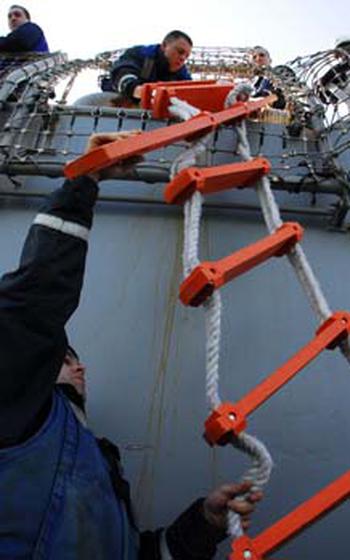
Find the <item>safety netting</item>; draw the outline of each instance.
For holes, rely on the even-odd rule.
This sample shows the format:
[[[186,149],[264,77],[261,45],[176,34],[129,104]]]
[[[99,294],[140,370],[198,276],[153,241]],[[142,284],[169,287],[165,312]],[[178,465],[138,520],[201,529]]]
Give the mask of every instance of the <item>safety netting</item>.
[[[248,82],[260,75],[267,77],[275,88],[282,90],[286,103],[286,110],[271,109],[248,122],[248,133],[253,156],[262,153],[272,163],[271,179],[273,187],[293,192],[306,191],[312,194],[311,206],[318,192],[337,195],[338,212],[335,221],[341,224],[348,209],[349,123],[347,52],[338,50],[313,54],[273,68],[262,68],[252,63],[250,49],[214,47],[206,48],[196,47],[188,63],[195,79],[216,79],[222,84],[232,80],[235,84]],[[148,109],[121,107],[119,101],[113,101],[113,94],[98,92],[98,77],[109,73],[113,61],[124,51],[119,49],[85,60],[78,59],[70,61],[59,52],[48,56],[12,57],[10,63],[0,76],[1,131],[0,140],[0,173],[12,175],[35,175],[62,176],[65,163],[82,153],[88,137],[91,133],[134,129],[149,130],[170,125],[171,119],[156,120]],[[149,154],[127,174],[128,178],[155,183],[168,181],[171,164],[184,147],[185,142],[179,142]],[[204,165],[216,165],[236,158],[237,144],[235,127],[223,126],[213,137],[207,148]],[[72,102],[77,85],[84,75],[89,73],[93,77],[85,97],[80,96]]]

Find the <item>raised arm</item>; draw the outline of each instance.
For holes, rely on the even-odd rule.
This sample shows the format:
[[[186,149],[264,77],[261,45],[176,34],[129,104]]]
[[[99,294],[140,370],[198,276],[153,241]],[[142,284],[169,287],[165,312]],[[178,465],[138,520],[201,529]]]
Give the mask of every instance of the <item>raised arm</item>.
[[[25,242],[18,269],[4,276],[0,282],[0,448],[27,438],[42,420],[51,401],[52,391],[67,349],[67,341],[64,328],[66,323],[78,305],[83,279],[89,231],[92,224],[93,209],[97,195],[97,181],[99,176],[78,178],[67,182],[50,196],[35,219]],[[106,143],[123,139],[134,132],[93,135],[89,140],[87,151]]]
[[[37,416],[48,401],[66,351],[67,344],[64,326],[78,305],[83,280],[88,236],[92,221],[92,212],[97,194],[97,183],[90,177],[81,177],[73,181],[66,181],[62,187],[51,195],[34,220],[24,245],[19,267],[0,280],[0,347],[1,351],[0,372],[0,445],[7,445],[24,437]]]

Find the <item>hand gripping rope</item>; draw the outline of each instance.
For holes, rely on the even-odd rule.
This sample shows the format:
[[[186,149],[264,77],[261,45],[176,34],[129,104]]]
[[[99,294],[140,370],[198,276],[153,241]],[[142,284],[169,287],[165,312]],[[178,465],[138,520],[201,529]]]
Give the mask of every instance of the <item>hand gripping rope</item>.
[[[204,113],[186,102],[194,96],[193,84],[169,84],[169,91],[164,84],[146,85],[143,91],[144,102],[161,116],[167,112],[185,121],[96,149],[67,165],[65,171],[67,178],[98,170],[181,139],[189,141],[189,147],[172,164],[172,179],[164,191],[167,202],[184,204],[185,227],[183,261],[185,278],[180,289],[180,297],[184,304],[204,307],[206,323],[206,393],[211,412],[205,423],[205,437],[210,445],[229,443],[252,457],[252,465],[242,478],[252,481],[252,491],[260,489],[268,482],[272,467],[272,458],[263,443],[245,432],[248,416],[281,388],[326,348],[340,347],[347,360],[350,361],[349,339],[350,327],[350,314],[345,312],[332,313],[303,251],[299,244],[304,230],[296,223],[283,223],[267,175],[271,165],[263,158],[251,158],[244,119],[274,100],[274,96],[251,102],[236,101],[240,85],[226,97],[233,106],[213,113]],[[221,300],[219,287],[271,257],[286,255],[293,267],[320,325],[313,339],[284,364],[236,403],[222,402],[218,392],[221,324]],[[198,255],[199,233],[203,195],[232,187],[241,188],[255,185],[269,234],[262,239],[218,261],[200,262]],[[350,495],[350,475],[349,471],[253,539],[243,535],[239,516],[231,512],[228,516],[228,532],[233,538],[230,560],[261,560],[318,518],[335,507]],[[214,131],[220,124],[236,124],[239,140],[238,150],[244,162],[211,168],[195,167],[206,151]],[[196,84],[200,92],[198,99],[202,109],[208,109],[208,88],[211,87],[211,96],[224,94],[213,84]]]

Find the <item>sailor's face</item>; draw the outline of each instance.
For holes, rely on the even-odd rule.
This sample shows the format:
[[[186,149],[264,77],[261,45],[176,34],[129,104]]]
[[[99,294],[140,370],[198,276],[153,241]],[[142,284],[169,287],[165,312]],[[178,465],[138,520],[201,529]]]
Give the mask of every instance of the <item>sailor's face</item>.
[[[169,68],[171,72],[175,72],[180,70],[187,60],[191,53],[191,45],[183,38],[179,38],[174,40],[164,42],[161,47],[165,56],[167,59],[169,64]]]
[[[259,66],[269,66],[271,61],[267,53],[263,51],[255,50],[257,51],[253,51],[252,55],[252,59],[253,63]]]
[[[20,26],[29,21],[24,12],[21,8],[15,7],[11,9],[10,10],[8,14],[8,24],[11,31],[15,30],[16,29]]]
[[[85,380],[86,367],[72,354],[68,351],[64,359],[59,375],[57,379],[57,383],[66,383],[72,385],[81,396],[85,398],[86,395]]]

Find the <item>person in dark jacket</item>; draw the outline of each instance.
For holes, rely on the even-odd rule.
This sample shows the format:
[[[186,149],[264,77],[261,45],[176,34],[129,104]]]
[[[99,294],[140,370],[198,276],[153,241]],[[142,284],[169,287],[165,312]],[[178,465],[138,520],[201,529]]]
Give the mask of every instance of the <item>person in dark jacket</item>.
[[[66,323],[78,305],[83,281],[88,238],[98,191],[97,181],[105,175],[96,174],[65,181],[62,187],[51,194],[34,220],[24,245],[19,267],[0,279],[0,330],[1,334],[0,393],[0,559],[82,560],[208,560],[214,556],[217,543],[225,537],[225,520],[228,508],[241,514],[243,528],[249,524],[249,517],[261,495],[251,492],[249,483],[224,485],[192,505],[168,529],[140,535],[133,520],[127,484],[120,473],[118,448],[106,440],[97,440],[87,426],[84,407],[85,397],[84,369],[75,351],[69,347],[65,330]],[[88,150],[112,140],[122,139],[131,133],[92,136]],[[236,498],[244,493],[242,501]]]
[[[275,87],[270,78],[266,74],[266,70],[272,69],[271,68],[272,59],[268,50],[261,46],[255,46],[251,52],[251,60],[258,69],[259,71],[252,84],[254,90],[253,97],[266,97],[272,93],[276,95],[278,99],[273,103],[272,107],[279,109],[284,109],[286,105],[285,98],[281,89]]]
[[[110,79],[105,79],[101,85],[103,91],[114,91],[118,93],[126,99],[136,102],[140,99],[140,86],[147,82],[191,80],[191,76],[185,65],[186,61],[190,55],[193,44],[191,38],[182,31],[174,30],[166,35],[161,44],[156,44],[145,46],[135,46],[126,50],[120,58],[113,65]]]
[[[4,37],[0,37],[0,52],[17,53],[29,52],[46,53],[50,51],[44,34],[41,28],[36,24],[31,21],[30,14],[27,9],[19,5],[12,5],[9,10],[8,15],[8,22],[11,33]]]

